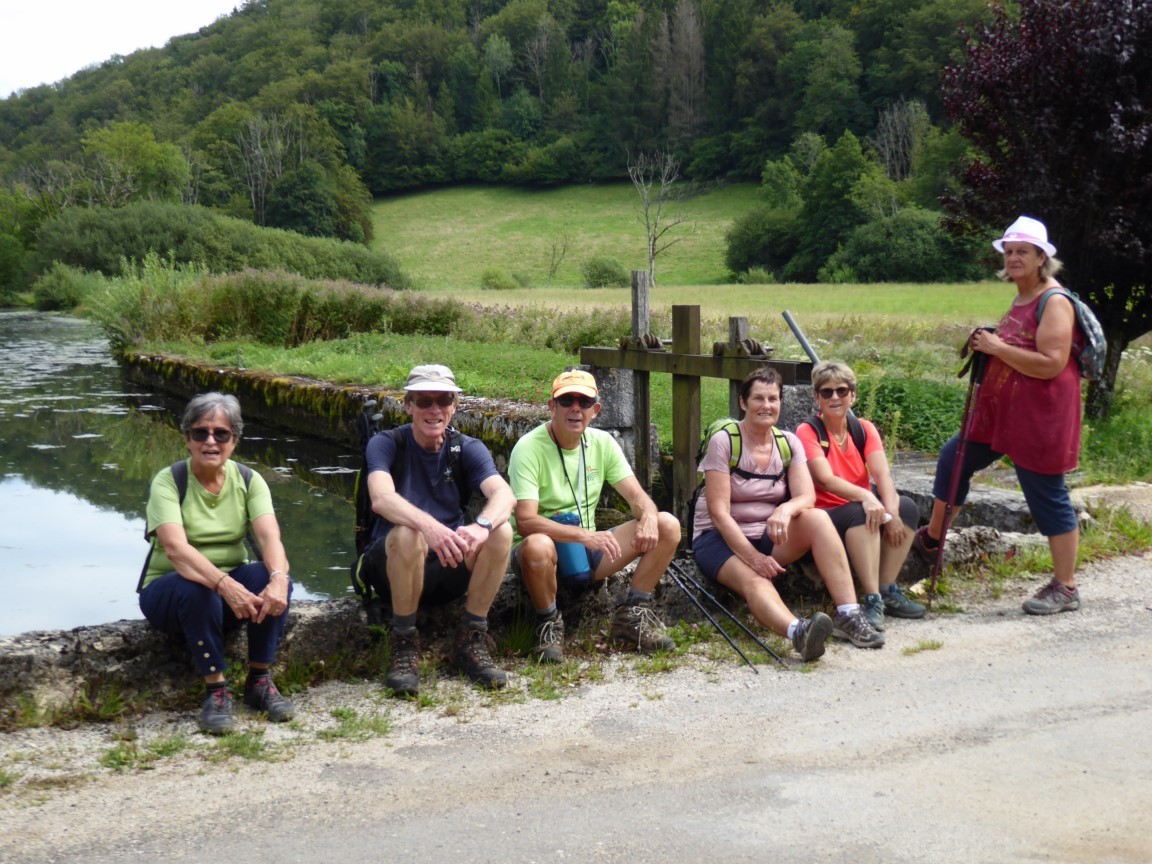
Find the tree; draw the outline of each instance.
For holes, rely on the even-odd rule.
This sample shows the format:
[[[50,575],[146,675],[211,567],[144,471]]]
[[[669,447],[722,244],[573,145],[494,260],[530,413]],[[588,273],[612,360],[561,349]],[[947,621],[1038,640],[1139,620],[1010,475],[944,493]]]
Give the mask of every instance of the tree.
[[[1045,221],[1067,267],[1068,283],[1095,309],[1109,342],[1104,376],[1088,388],[1087,414],[1097,419],[1107,416],[1113,400],[1116,376],[1124,347],[1152,328],[1152,298],[1148,280],[1152,267],[1152,51],[1152,4],[1144,0],[1020,0],[1018,18],[998,7],[991,22],[969,37],[964,62],[945,71],[944,96],[947,111],[978,152],[965,170],[961,192],[945,201],[959,232],[999,230],[1023,212]]]
[[[670,152],[664,151],[649,155],[642,153],[628,166],[628,173],[640,197],[641,221],[645,224],[649,279],[649,286],[656,287],[655,266],[656,257],[671,246],[680,241],[683,237],[668,238],[669,233],[684,222],[683,216],[675,212],[666,212],[666,208],[673,207],[680,197],[675,185],[679,177],[679,163]]]

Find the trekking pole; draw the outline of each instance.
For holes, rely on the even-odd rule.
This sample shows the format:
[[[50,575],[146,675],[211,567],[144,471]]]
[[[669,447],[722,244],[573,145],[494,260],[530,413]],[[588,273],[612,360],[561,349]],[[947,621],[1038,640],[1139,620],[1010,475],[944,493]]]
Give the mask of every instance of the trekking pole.
[[[717,598],[705,589],[703,585],[676,562],[672,561],[668,566],[693,585],[700,593],[714,604],[761,648],[775,659],[785,668],[789,668],[787,663],[769,646],[736,616]]]
[[[686,586],[677,573],[670,571],[669,574],[674,582],[725,639],[749,667],[758,675],[759,671],[742,650],[705,607],[699,599]]]
[[[950,476],[948,494],[945,502],[944,517],[935,560],[933,564],[926,605],[930,609],[935,596],[938,579],[943,565],[945,543],[957,496],[959,482],[975,412],[975,403],[982,381],[987,363],[988,355],[974,351],[971,360],[969,372],[970,377],[969,386],[962,418],[961,428]]]

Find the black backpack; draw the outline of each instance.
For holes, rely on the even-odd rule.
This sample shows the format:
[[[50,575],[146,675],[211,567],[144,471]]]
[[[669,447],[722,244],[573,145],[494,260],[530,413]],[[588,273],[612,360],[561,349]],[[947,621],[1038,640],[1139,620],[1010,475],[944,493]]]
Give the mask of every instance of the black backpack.
[[[361,597],[366,605],[372,600],[373,586],[362,570],[363,555],[369,544],[376,515],[372,509],[367,480],[368,470],[366,451],[369,441],[377,434],[389,435],[395,443],[396,452],[391,473],[395,487],[399,489],[406,460],[407,437],[401,428],[379,429],[382,414],[373,414],[372,410],[377,404],[375,400],[367,400],[358,421],[361,442],[362,462],[355,479],[354,494],[354,532],[355,558],[351,566],[351,583],[356,594]],[[461,501],[461,509],[465,511],[472,497],[472,490],[463,471],[461,433],[450,425],[447,432],[448,460],[445,474],[459,480],[457,485]]]
[[[859,453],[863,458],[866,437],[866,433],[860,421],[853,412],[848,412],[847,417],[848,431]],[[830,448],[830,442],[826,427],[822,419],[817,414],[802,421],[800,425],[808,425],[816,432],[817,440],[823,450],[826,458]]]
[[[182,506],[187,494],[189,480],[188,475],[188,465],[186,460],[180,460],[169,466],[177,488],[179,504]],[[141,592],[152,555],[155,549],[155,531],[149,531],[146,520],[144,535],[144,539],[151,544],[143,565],[136,589],[137,593]],[[246,491],[250,488],[252,473],[252,469],[246,465],[235,462],[245,486]],[[246,537],[247,541],[253,552],[256,560],[262,560],[262,554],[249,528]]]

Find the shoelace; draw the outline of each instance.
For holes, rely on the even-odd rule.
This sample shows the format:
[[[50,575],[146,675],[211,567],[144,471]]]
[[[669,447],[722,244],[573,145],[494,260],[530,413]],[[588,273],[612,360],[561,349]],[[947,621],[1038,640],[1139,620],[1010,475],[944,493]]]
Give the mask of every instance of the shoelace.
[[[396,670],[405,673],[416,672],[418,664],[419,650],[415,642],[409,639],[398,638],[394,650],[394,665]]]
[[[478,630],[470,630],[464,650],[468,653],[476,664],[482,666],[487,666],[494,665],[489,653],[487,644],[488,636],[486,632]]]
[[[633,608],[633,613],[637,619],[637,624],[638,634],[641,641],[646,633],[654,633],[658,635],[663,631],[663,624],[650,608],[643,606],[637,606]]]
[[[556,620],[549,620],[540,626],[538,633],[538,644],[547,645],[560,644],[562,641],[562,624]]]

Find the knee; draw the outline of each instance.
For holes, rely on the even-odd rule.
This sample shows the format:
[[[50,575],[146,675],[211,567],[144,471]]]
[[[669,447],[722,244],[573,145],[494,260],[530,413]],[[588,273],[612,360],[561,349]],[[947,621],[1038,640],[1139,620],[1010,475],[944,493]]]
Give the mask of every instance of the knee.
[[[527,581],[555,575],[557,564],[557,554],[554,540],[542,534],[534,534],[524,539],[519,551],[519,565],[523,578]]]
[[[421,531],[405,526],[394,526],[389,532],[385,541],[386,554],[389,560],[397,559],[404,560],[408,559],[422,561],[428,555],[428,545]]]
[[[660,546],[665,548],[670,545],[674,546],[679,544],[682,535],[680,521],[670,513],[664,512],[658,513],[658,542]]]
[[[509,554],[511,549],[513,537],[513,532],[509,523],[505,522],[491,531],[488,538],[484,544],[484,550],[490,554],[503,555],[506,559]]]

